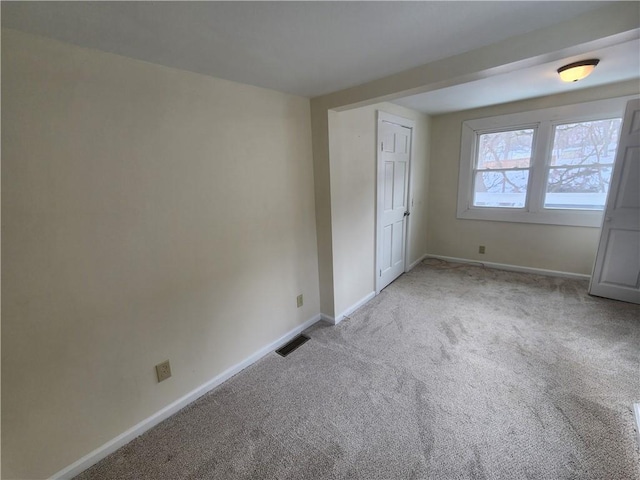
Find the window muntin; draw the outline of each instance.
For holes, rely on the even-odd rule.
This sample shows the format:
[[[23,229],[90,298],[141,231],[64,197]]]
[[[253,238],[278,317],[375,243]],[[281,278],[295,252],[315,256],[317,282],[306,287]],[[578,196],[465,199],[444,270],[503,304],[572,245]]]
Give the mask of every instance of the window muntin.
[[[553,128],[553,142],[549,163],[547,167],[545,195],[543,207],[547,209],[571,209],[600,210],[604,209],[620,134],[621,118],[611,118],[607,119],[560,124]]]
[[[478,133],[477,138],[477,149],[473,177],[473,207],[506,208],[524,208],[526,204],[527,187],[529,183],[529,177],[535,128],[517,129],[496,132]]]
[[[580,202],[577,195],[572,195],[570,200],[565,194],[572,193],[599,195],[603,200],[607,195],[603,192],[578,192],[558,191],[559,184],[564,184],[563,190],[594,190],[595,175],[600,183],[600,177],[608,184],[612,170],[611,161],[605,157],[615,157],[617,143],[599,151],[600,160],[595,161],[592,154],[576,160],[569,150],[552,161],[552,155],[557,127],[560,136],[563,125],[568,125],[622,118],[626,102],[634,96],[625,96],[609,99],[571,105],[567,105],[523,112],[509,113],[497,116],[465,120],[462,124],[457,209],[457,218],[466,219],[596,227],[601,227],[603,211],[596,209],[605,201],[584,197]],[[535,129],[529,168],[510,165],[510,169],[521,168],[528,171],[526,193],[523,207],[522,192],[518,201],[511,201],[513,207],[509,207],[508,202],[493,202],[501,205],[492,206],[490,201],[483,200],[475,194],[483,193],[480,182],[499,183],[492,188],[500,188],[501,172],[490,168],[482,168],[485,164],[478,156],[482,134],[529,129]],[[510,183],[505,181],[505,195],[509,193],[506,187]],[[517,173],[509,171],[503,175],[512,175]],[[590,170],[570,172],[581,168]],[[496,173],[500,174],[496,180]]]

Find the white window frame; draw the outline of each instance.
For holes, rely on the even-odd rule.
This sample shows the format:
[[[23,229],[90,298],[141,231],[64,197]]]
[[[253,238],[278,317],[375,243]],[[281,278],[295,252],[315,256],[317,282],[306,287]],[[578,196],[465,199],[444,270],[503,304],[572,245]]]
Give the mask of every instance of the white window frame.
[[[550,108],[465,121],[462,125],[460,163],[458,191],[457,218],[464,219],[592,227],[600,227],[602,223],[603,211],[591,210],[544,208],[544,202],[547,178],[547,169],[552,147],[554,129],[556,125],[623,117],[626,102],[634,96],[625,96],[616,98]],[[489,207],[473,207],[473,173],[476,159],[478,138],[480,134],[527,128],[535,130],[525,208]]]

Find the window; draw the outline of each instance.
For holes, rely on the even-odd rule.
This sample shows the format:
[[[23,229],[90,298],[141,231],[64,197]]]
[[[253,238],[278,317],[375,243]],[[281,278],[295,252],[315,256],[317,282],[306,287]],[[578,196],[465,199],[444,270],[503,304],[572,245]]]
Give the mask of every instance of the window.
[[[526,194],[531,164],[531,156],[533,141],[534,129],[520,129],[501,132],[478,134],[478,151],[476,157],[476,167],[474,171],[474,191],[473,206],[478,207],[489,207],[524,208],[526,203]]]
[[[458,198],[458,218],[502,221],[540,223],[600,227],[616,153],[626,98],[621,98],[467,121],[463,123]]]
[[[621,118],[555,125],[550,161],[547,167],[544,208],[553,208],[603,210],[605,205],[615,157],[617,144],[620,134]]]

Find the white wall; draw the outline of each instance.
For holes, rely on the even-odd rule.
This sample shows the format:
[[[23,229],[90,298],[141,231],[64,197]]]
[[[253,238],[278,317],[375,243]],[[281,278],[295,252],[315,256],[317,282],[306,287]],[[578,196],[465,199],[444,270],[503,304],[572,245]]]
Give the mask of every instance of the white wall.
[[[600,228],[593,228],[467,220],[456,219],[456,210],[462,122],[467,120],[583,102],[638,93],[638,85],[635,80],[618,84],[581,90],[575,92],[432,117],[431,166],[428,205],[429,219],[427,240],[429,253],[439,255],[582,274],[591,274],[599,239]],[[486,255],[478,254],[478,245],[486,245]]]
[[[2,211],[3,223],[2,416],[3,478],[39,478],[53,474],[319,313],[318,276],[309,100],[80,48],[4,29],[2,33]],[[170,358],[174,377],[158,385],[154,365]],[[296,309],[296,294],[304,293],[305,307]]]
[[[413,163],[411,169],[411,193],[413,201],[412,213],[409,218],[410,246],[408,257],[411,263],[426,253],[426,204],[429,152],[429,117],[418,112],[389,103],[382,103],[341,112],[331,112],[329,117],[330,147],[331,205],[333,259],[333,277],[335,316],[339,315],[375,290],[375,232],[376,210],[375,200],[376,178],[376,159],[377,111],[381,110],[415,121],[416,125],[413,137]]]

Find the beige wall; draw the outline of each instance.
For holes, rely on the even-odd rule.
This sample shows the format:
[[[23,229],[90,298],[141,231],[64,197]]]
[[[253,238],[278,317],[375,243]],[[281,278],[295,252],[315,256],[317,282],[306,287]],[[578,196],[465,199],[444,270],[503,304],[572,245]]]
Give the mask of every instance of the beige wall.
[[[365,106],[409,95],[461,84],[581,54],[618,43],[624,39],[635,39],[638,26],[638,4],[633,2],[614,2],[616,3],[563,22],[523,34],[455,56],[446,58],[360,85],[311,99],[316,216],[317,222],[320,289],[322,312],[332,316],[340,311],[334,304],[333,292],[337,290],[334,284],[333,231],[331,182],[333,177],[330,164],[328,121],[332,111]],[[428,210],[439,215],[438,208]],[[432,175],[431,185],[438,184]],[[434,129],[431,135],[439,135]]]
[[[9,30],[2,30],[2,206],[3,228],[2,416],[3,478],[40,478],[55,473],[319,313],[318,276],[309,100],[75,47]],[[170,358],[174,377],[158,385],[154,365]],[[305,307],[296,309],[296,294],[304,293]]]
[[[429,148],[429,116],[389,103],[381,103],[369,106],[341,112],[329,112],[332,240],[333,252],[333,278],[335,315],[339,315],[375,290],[375,229],[376,151],[377,119],[376,112],[380,110],[415,121],[415,130],[413,138],[413,163],[411,169],[411,194],[413,201],[412,213],[409,218],[410,246],[408,256],[411,263],[426,253],[426,203]]]
[[[591,274],[601,229],[517,223],[459,220],[456,216],[461,130],[462,122],[467,120],[615,97],[639,93],[636,80],[619,84],[581,90],[570,93],[432,117],[431,165],[428,204],[429,223],[427,240],[429,253],[446,256],[583,274]],[[486,255],[478,254],[478,245],[486,245]]]
[[[372,270],[372,243],[365,244],[365,255],[348,256],[358,241],[372,241],[372,172],[353,199],[348,180],[363,173],[356,165],[368,162],[368,135],[375,135],[375,117],[369,112],[353,112],[355,125],[372,124],[353,145],[332,144],[342,156],[355,154],[355,164],[330,159],[328,117],[345,106],[364,105],[455,84],[582,52],[577,46],[630,32],[637,27],[637,4],[612,6],[558,25],[310,101],[300,98],[69,46],[10,31],[2,33],[3,244],[2,428],[3,476],[32,478],[48,475],[74,461],[319,312],[334,315],[372,291],[373,277],[366,278],[365,268]],[[414,208],[411,259],[417,258],[428,243],[430,253],[446,252],[450,243],[463,252],[494,231],[489,223],[461,228],[448,197],[459,161],[449,164],[440,163],[413,176],[429,176],[429,217],[424,214],[427,191],[422,191],[421,215]],[[438,120],[431,130],[431,138],[450,137],[424,150],[445,158],[458,125]],[[527,225],[513,226],[505,258],[519,253],[519,243],[536,238]],[[540,240],[555,236],[549,243],[572,239],[591,249],[594,236],[575,239],[575,229],[554,228],[553,233],[537,233]],[[171,358],[175,377],[160,384],[155,383],[153,364]],[[528,252],[531,262],[544,262],[549,252]],[[305,307],[295,309],[295,295],[305,293]],[[349,226],[358,213],[365,214],[365,220]],[[487,239],[487,260],[496,246]],[[313,129],[313,166],[311,160],[311,125]],[[463,239],[469,228],[475,236]]]
[[[333,279],[332,229],[331,218],[330,192],[329,144],[328,123],[330,112],[311,101],[311,122],[313,134],[312,148],[313,152],[314,191],[319,281],[320,310],[322,314],[334,317]]]

